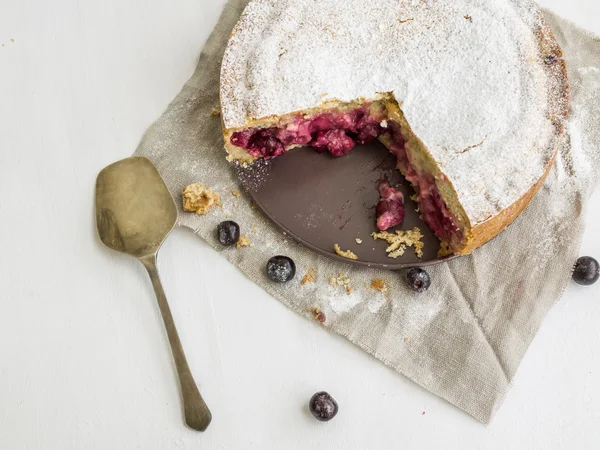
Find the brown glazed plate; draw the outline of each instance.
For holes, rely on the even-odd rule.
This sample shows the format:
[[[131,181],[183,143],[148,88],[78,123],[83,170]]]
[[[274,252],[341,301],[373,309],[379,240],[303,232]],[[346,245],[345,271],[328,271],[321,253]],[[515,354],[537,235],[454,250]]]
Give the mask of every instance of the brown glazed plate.
[[[245,168],[238,166],[238,173],[242,183],[262,212],[288,235],[307,247],[330,258],[355,265],[395,270],[418,266],[427,266],[447,261],[453,257],[438,258],[439,240],[419,217],[417,206],[410,198],[413,192],[409,184],[395,168],[395,158],[378,140],[370,144],[357,146],[347,155],[336,158],[326,153],[320,154],[311,148],[298,148],[270,161],[259,160]],[[406,215],[402,224],[388,231],[418,227],[423,235],[423,258],[416,257],[413,247],[408,247],[403,255],[395,259],[389,258],[385,250],[389,244],[382,240],[375,240],[370,236],[376,229],[375,209],[380,197],[376,188],[377,181],[385,176],[393,186],[398,185],[405,197]],[[337,255],[333,249],[336,242],[344,250],[350,250],[358,256],[358,260],[351,260]],[[356,242],[357,238],[362,240],[361,245]]]

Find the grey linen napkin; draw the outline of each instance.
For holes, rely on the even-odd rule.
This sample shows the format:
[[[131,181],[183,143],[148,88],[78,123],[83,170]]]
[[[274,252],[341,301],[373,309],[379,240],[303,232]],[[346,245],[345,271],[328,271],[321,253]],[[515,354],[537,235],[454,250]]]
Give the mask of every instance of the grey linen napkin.
[[[182,187],[200,181],[221,193],[223,206],[204,216],[180,212],[179,224],[190,228],[242,270],[247,276],[288,307],[312,320],[311,309],[321,308],[325,319],[323,326],[343,336],[370,354],[431,392],[445,399],[483,422],[488,423],[506,395],[517,368],[548,310],[562,294],[570,278],[584,228],[585,204],[597,181],[600,170],[600,40],[549,12],[545,14],[565,52],[572,89],[572,109],[568,134],[547,182],[523,214],[501,235],[473,254],[428,269],[434,282],[425,294],[410,293],[397,273],[354,267],[319,256],[288,238],[252,206],[250,199],[240,188],[235,169],[226,163],[219,118],[210,113],[219,105],[219,75],[221,59],[229,34],[248,0],[230,0],[202,52],[195,73],[164,113],[150,128],[135,153],[146,156],[155,163],[175,198],[179,200]],[[246,248],[223,248],[215,239],[215,226],[229,216],[241,224],[253,244]],[[287,254],[296,261],[299,274],[291,283],[281,285],[270,282],[265,276],[265,263],[275,254]],[[354,292],[348,295],[344,286],[332,286],[328,280],[341,274],[346,277]],[[368,287],[373,279],[383,279],[389,290],[383,293]],[[314,267],[316,280],[301,285],[302,276]],[[239,199],[230,194],[234,188],[243,193]]]

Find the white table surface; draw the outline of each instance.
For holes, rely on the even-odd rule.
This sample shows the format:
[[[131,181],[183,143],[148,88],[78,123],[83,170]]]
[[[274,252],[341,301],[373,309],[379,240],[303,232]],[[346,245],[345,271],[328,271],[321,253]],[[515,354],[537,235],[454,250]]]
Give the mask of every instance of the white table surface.
[[[159,266],[188,359],[215,420],[205,434],[199,434],[183,427],[178,387],[160,317],[147,276],[137,261],[103,248],[96,237],[92,204],[95,177],[101,168],[132,153],[145,129],[157,118],[192,73],[199,53],[220,12],[225,0],[89,0],[0,0],[0,269],[0,449],[282,449],[493,448],[600,448],[600,284],[588,289],[572,285],[551,311],[519,370],[513,388],[492,424],[487,427],[387,368],[341,338],[292,313],[250,281],[189,231],[176,229],[161,251]],[[581,25],[600,34],[600,3],[587,0],[544,0],[545,4]],[[328,390],[340,402],[340,414],[329,424],[318,423],[307,413],[306,402],[316,390]],[[600,194],[590,202],[582,253],[600,256]]]

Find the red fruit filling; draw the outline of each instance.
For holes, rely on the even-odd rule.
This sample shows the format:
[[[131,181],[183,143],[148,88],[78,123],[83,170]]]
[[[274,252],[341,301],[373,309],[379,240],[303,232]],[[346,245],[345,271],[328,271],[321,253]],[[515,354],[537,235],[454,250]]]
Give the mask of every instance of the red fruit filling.
[[[386,118],[383,108],[372,108],[370,104],[366,104],[355,110],[325,112],[309,118],[298,115],[288,124],[282,127],[258,128],[234,132],[229,141],[234,145],[246,149],[250,155],[269,159],[283,154],[287,148],[294,146],[311,146],[321,153],[327,151],[335,157],[345,155],[357,144],[369,143],[382,134],[388,134],[392,141],[390,149],[397,157],[400,167],[405,169],[405,177],[414,187],[417,193],[419,206],[424,220],[433,232],[440,238],[457,245],[462,241],[463,235],[461,231],[455,224],[453,216],[440,194],[433,176],[426,172],[422,172],[410,160],[398,124],[391,122],[386,128],[381,125]],[[404,204],[402,194],[394,190],[387,182],[378,186],[381,198],[376,211],[378,229],[383,230],[400,224],[404,218]]]
[[[311,146],[321,153],[327,151],[334,156],[342,156],[346,154],[357,144],[363,144],[371,142],[385,130],[380,123],[384,118],[381,113],[371,112],[370,103],[360,108],[348,111],[334,111],[320,114],[310,118],[306,119],[299,115],[289,124],[282,128],[274,127],[258,129],[250,129],[233,133],[230,140],[232,144],[247,150],[250,155],[267,159],[281,155],[288,146]]]
[[[377,226],[379,230],[384,231],[392,227],[399,225],[404,219],[405,213],[404,198],[403,194],[392,187],[387,180],[383,179],[378,182],[378,189],[380,196],[380,200],[376,208]]]
[[[418,167],[411,162],[409,155],[405,148],[405,143],[396,124],[392,124],[391,132],[392,142],[389,150],[396,155],[399,166],[405,168],[404,173],[405,178],[412,184],[416,191],[419,208],[424,220],[437,237],[444,240],[452,245],[453,243],[458,246],[461,242],[463,238],[463,233],[455,224],[454,217],[443,200],[435,182],[435,178],[430,174],[425,172],[421,172]]]

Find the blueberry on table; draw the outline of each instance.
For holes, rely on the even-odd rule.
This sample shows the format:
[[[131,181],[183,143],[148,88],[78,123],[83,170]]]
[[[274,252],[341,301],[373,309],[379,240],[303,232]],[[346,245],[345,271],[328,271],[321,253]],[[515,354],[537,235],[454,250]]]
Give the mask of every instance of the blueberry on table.
[[[591,285],[595,283],[600,277],[600,266],[599,262],[595,259],[589,256],[585,256],[579,258],[576,262],[574,270],[572,277],[575,282],[581,285]]]
[[[240,227],[236,222],[232,221],[224,221],[219,224],[217,228],[218,235],[218,239],[221,244],[225,246],[229,246],[233,245],[237,243],[240,237]]]
[[[320,421],[328,421],[332,419],[337,414],[338,410],[338,405],[336,401],[326,392],[316,392],[311,398],[309,402],[309,407],[310,411],[315,418]]]
[[[267,266],[267,274],[269,278],[273,281],[280,283],[284,283],[289,281],[294,278],[296,270],[295,264],[292,259],[286,256],[274,256],[268,261]]]
[[[420,293],[426,291],[429,287],[431,283],[430,277],[427,271],[423,269],[419,268],[413,268],[408,270],[406,274],[406,279],[410,288],[414,291]]]

